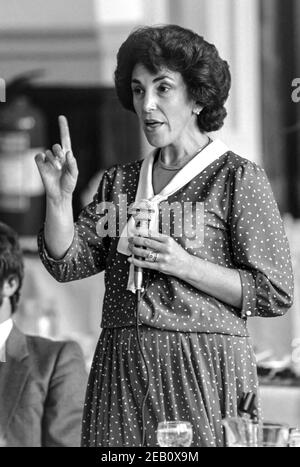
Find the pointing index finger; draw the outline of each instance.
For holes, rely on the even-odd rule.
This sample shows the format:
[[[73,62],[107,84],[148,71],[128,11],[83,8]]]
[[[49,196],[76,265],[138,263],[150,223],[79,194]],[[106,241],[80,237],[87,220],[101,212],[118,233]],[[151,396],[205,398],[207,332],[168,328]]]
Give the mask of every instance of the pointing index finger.
[[[69,129],[68,122],[65,116],[61,115],[58,118],[60,134],[61,144],[63,149],[65,153],[68,151],[72,151],[70,134]]]

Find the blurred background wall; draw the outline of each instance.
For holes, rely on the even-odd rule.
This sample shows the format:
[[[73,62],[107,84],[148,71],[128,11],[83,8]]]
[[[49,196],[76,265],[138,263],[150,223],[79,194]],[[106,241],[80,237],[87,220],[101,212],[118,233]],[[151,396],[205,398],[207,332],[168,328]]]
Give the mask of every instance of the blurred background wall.
[[[257,351],[270,350],[278,359],[290,352],[293,339],[300,337],[299,303],[298,292],[299,277],[298,218],[300,214],[299,173],[299,105],[292,100],[292,80],[300,75],[297,48],[299,44],[300,5],[298,0],[283,2],[279,0],[71,0],[46,2],[41,0],[0,0],[0,77],[8,83],[18,75],[35,70],[40,70],[29,85],[22,88],[23,104],[18,101],[11,112],[12,95],[6,103],[0,103],[0,123],[2,114],[12,112],[21,122],[13,128],[16,139],[20,132],[28,131],[30,138],[21,152],[16,153],[16,140],[7,142],[7,129],[2,121],[2,141],[0,133],[0,219],[9,221],[20,232],[26,253],[27,274],[18,321],[25,331],[77,337],[86,349],[87,359],[91,354],[98,335],[103,294],[103,274],[74,284],[57,284],[40,265],[35,249],[35,236],[43,221],[44,197],[33,161],[33,155],[38,147],[48,147],[58,141],[57,117],[61,112],[68,117],[72,136],[73,148],[78,160],[80,175],[74,199],[74,209],[77,214],[83,204],[89,201],[104,169],[117,162],[124,162],[141,157],[149,148],[140,132],[134,115],[122,109],[116,98],[113,87],[113,74],[116,62],[116,52],[131,30],[137,26],[170,22],[191,28],[216,45],[222,57],[229,62],[232,75],[232,88],[228,102],[228,117],[219,135],[234,151],[264,166],[270,179],[274,193],[285,221],[293,255],[297,287],[295,305],[284,318],[251,320],[249,324]],[[33,187],[28,190],[28,175],[30,171]],[[18,172],[19,185],[12,181]],[[26,119],[26,112],[30,114],[31,120]]]

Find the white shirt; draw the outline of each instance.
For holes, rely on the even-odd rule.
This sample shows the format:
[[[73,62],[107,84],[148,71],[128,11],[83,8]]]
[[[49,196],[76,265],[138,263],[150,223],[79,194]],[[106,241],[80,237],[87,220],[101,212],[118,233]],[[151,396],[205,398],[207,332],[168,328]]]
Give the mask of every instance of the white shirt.
[[[13,327],[13,322],[11,318],[10,318],[0,324],[0,362],[6,362],[6,342]]]

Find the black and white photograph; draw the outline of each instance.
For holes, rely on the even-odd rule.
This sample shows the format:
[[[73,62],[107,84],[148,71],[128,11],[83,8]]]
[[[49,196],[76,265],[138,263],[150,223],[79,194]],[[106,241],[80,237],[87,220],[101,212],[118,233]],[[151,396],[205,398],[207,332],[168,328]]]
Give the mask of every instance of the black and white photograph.
[[[200,462],[200,447],[300,447],[300,0],[257,0],[13,0],[0,0],[0,447],[94,447],[98,461],[123,463],[172,462]]]

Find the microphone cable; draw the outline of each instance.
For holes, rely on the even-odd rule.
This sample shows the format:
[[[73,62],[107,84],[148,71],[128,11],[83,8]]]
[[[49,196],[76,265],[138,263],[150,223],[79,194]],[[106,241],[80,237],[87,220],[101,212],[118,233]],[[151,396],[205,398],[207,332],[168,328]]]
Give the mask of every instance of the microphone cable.
[[[142,401],[141,411],[142,425],[142,441],[141,446],[144,447],[146,442],[145,410],[146,406],[146,401],[149,393],[150,385],[150,374],[143,347],[141,340],[139,320],[139,307],[144,293],[148,286],[149,278],[147,278],[145,287],[143,288],[142,284],[145,279],[142,268],[135,269],[136,274],[134,279],[136,288],[136,305],[135,322],[137,341],[141,357],[146,369],[146,391]],[[149,228],[151,217],[155,211],[150,201],[146,199],[137,202],[132,205],[129,212],[133,217],[137,228],[145,227],[148,231]]]
[[[150,374],[149,369],[144,352],[141,340],[138,312],[142,297],[142,292],[139,288],[136,292],[136,322],[135,320],[136,328],[136,332],[138,345],[140,353],[146,369],[146,391],[142,401],[141,411],[142,425],[142,438],[141,447],[145,447],[146,437],[145,414],[146,401],[149,393],[150,385]]]

